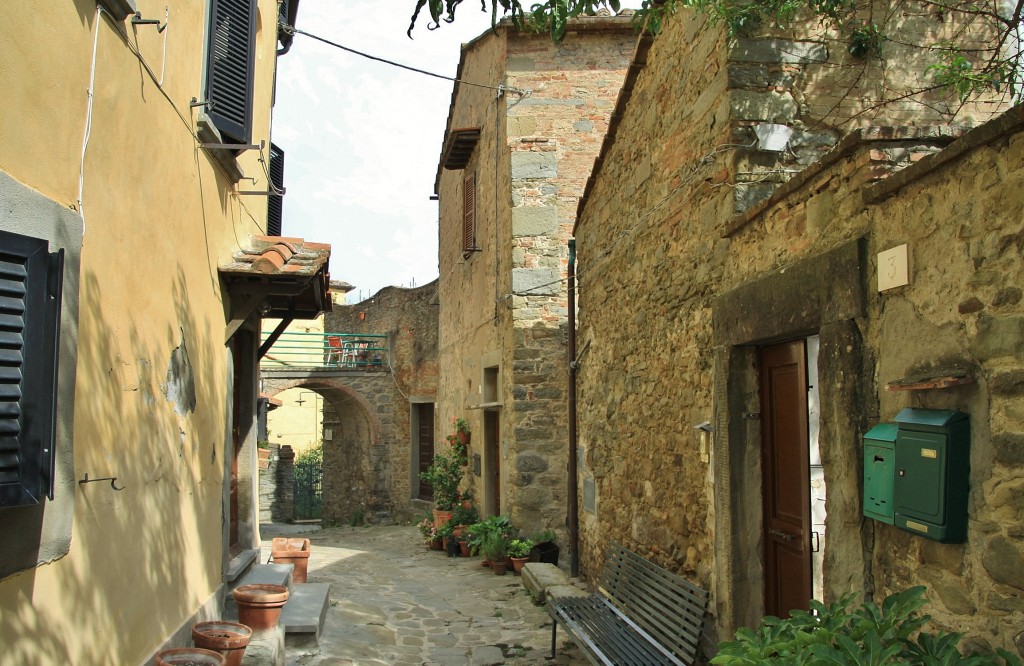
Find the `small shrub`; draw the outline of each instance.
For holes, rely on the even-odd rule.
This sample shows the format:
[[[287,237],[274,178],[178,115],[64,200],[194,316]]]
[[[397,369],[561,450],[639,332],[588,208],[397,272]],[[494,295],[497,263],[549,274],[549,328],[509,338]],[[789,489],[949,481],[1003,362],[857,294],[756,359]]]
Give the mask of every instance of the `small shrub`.
[[[737,631],[736,640],[720,643],[718,655],[711,660],[712,664],[731,666],[778,665],[793,666],[884,666],[900,664],[918,666],[1022,666],[1020,659],[1004,650],[997,650],[998,656],[975,654],[963,656],[958,647],[962,634],[945,632],[932,634],[920,631],[931,618],[918,612],[925,603],[924,587],[918,586],[891,595],[884,600],[880,608],[871,601],[851,610],[854,595],[848,595],[828,607],[812,599],[810,612],[794,610],[786,620],[767,615],[756,629],[742,628]]]

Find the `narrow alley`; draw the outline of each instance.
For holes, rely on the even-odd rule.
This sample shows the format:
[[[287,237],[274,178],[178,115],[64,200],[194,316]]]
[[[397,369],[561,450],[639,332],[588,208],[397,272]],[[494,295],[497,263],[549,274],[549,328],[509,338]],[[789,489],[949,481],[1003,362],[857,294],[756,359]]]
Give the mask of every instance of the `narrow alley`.
[[[565,665],[585,662],[577,648],[560,633],[557,660],[544,660],[550,645],[550,620],[543,607],[534,605],[518,575],[497,576],[481,565],[481,557],[453,558],[425,548],[414,526],[349,527],[345,526],[302,534],[311,539],[312,549],[309,564],[309,581],[331,584],[330,603],[318,646],[287,646],[288,666],[329,666],[418,665],[473,666],[545,664]],[[262,560],[269,558],[270,535],[297,533],[292,526],[264,525],[265,547]]]

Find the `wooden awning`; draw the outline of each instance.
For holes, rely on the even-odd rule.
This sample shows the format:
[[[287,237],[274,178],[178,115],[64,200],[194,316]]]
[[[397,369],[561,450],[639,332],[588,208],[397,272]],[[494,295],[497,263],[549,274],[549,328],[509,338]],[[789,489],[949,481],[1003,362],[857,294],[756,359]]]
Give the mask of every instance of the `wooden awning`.
[[[456,129],[451,131],[443,147],[441,163],[445,169],[463,169],[468,164],[480,136],[480,127]]]

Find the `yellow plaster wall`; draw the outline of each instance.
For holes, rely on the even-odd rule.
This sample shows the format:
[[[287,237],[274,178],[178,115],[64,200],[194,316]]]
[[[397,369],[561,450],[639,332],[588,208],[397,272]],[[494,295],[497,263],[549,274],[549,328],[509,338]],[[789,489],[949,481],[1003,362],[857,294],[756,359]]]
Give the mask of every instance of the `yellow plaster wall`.
[[[71,549],[65,558],[0,580],[0,664],[128,664],[142,661],[219,590],[222,574],[224,461],[230,416],[230,355],[224,343],[225,315],[217,268],[250,236],[264,231],[266,199],[233,195],[234,184],[195,141],[197,111],[188,107],[191,97],[202,97],[206,3],[173,3],[167,32],[97,16],[94,2],[76,2],[0,3],[0,36],[5,44],[0,91],[0,169],[56,201],[77,209],[79,165],[86,122],[91,55],[96,38],[95,94],[90,137],[84,167],[84,244],[82,255],[74,440],[75,478],[117,476],[121,493],[102,482],[77,487]],[[254,142],[268,139],[275,44],[275,1],[261,0],[255,101]],[[189,412],[167,397],[171,352],[183,344],[194,377],[195,409]],[[138,9],[147,17],[164,19],[165,1],[137,0]],[[263,175],[254,153],[239,159],[246,173]],[[257,182],[242,189],[266,189],[263,179]]]

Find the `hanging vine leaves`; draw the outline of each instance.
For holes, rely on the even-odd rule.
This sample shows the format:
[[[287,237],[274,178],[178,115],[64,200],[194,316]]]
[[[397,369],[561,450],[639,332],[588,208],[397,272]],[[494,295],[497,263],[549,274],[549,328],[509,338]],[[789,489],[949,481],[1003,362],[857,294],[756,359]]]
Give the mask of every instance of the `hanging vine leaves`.
[[[991,34],[986,46],[973,43],[920,44],[920,49],[932,52],[932,62],[922,68],[922,75],[930,77],[934,87],[951,89],[963,100],[993,91],[1007,95],[1017,103],[1024,102],[1024,24],[1024,0],[890,0],[885,21],[865,20],[872,15],[874,0],[643,0],[633,19],[636,27],[657,34],[667,17],[681,7],[702,12],[714,23],[723,23],[731,36],[755,35],[766,29],[786,29],[798,20],[815,19],[845,41],[847,53],[858,59],[884,59],[886,43],[909,45],[887,34],[888,22],[902,15],[932,16],[938,22],[956,21],[953,25],[970,26],[959,33]],[[481,11],[490,11],[493,26],[507,16],[517,29],[548,32],[556,43],[565,38],[570,20],[578,16],[593,15],[603,8],[617,14],[620,10],[620,0],[546,0],[529,4],[527,0],[479,0]],[[456,11],[464,0],[415,0],[416,4],[407,33],[410,37],[425,7],[431,20],[427,27],[432,30],[455,20]]]

